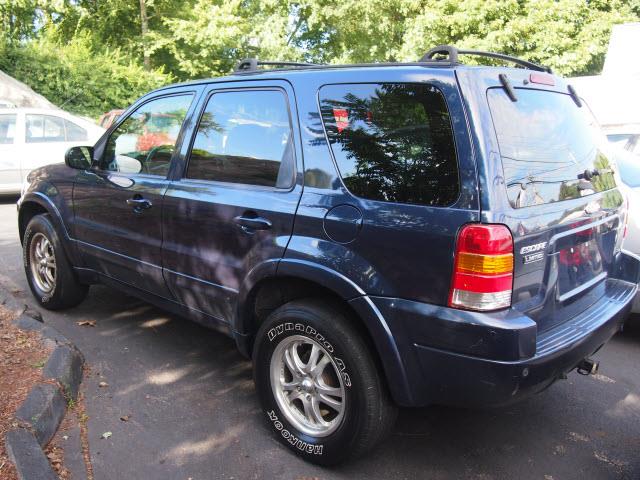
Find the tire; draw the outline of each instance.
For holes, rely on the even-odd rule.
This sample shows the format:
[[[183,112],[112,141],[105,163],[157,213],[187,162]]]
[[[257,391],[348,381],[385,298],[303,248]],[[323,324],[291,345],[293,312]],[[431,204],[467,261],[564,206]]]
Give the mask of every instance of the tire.
[[[324,465],[332,465],[367,452],[388,434],[394,424],[397,412],[367,344],[341,308],[321,299],[311,298],[289,302],[271,313],[260,327],[255,340],[253,354],[255,383],[264,413],[272,430],[279,441],[309,462]],[[310,374],[303,371],[311,364],[319,367]],[[317,354],[314,362],[312,358],[314,347]],[[296,351],[298,364],[292,357]],[[291,373],[297,369],[297,377]]]
[[[89,287],[78,282],[75,274],[48,214],[41,214],[33,217],[28,224],[23,238],[23,262],[28,283],[33,294],[41,306],[50,310],[57,310],[74,307],[83,301],[87,294]],[[40,265],[36,265],[35,261],[44,262]]]

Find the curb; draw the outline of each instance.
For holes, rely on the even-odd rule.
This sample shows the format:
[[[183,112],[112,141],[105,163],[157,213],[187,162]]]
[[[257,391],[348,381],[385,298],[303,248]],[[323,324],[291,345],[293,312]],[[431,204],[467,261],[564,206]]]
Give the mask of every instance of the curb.
[[[30,311],[24,303],[17,300],[8,292],[0,287],[0,303],[20,316],[12,322],[17,327],[23,330],[40,332],[44,345],[53,349],[45,364],[42,373],[45,380],[32,388],[27,397],[15,413],[20,426],[6,434],[6,446],[9,457],[15,465],[20,480],[58,479],[49,462],[43,449],[55,434],[66,413],[68,403],[76,400],[83,374],[84,358],[77,348],[63,335],[53,328],[43,323],[42,317],[38,312]]]

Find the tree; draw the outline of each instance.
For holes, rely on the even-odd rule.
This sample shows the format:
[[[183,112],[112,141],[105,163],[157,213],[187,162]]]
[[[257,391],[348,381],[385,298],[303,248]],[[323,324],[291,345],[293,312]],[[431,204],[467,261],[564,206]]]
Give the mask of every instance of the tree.
[[[243,57],[337,63],[394,61],[416,61],[430,48],[443,43],[510,54],[547,65],[562,75],[597,74],[602,67],[612,25],[632,21],[640,21],[640,0],[341,0],[191,0],[0,0],[0,47],[10,45],[14,56],[2,62],[10,75],[14,72],[38,92],[53,92],[52,87],[41,83],[40,77],[19,76],[26,69],[34,69],[33,47],[45,39],[50,50],[47,59],[54,65],[84,70],[83,64],[95,65],[93,57],[80,61],[80,53],[102,58],[120,76],[124,65],[129,73],[138,75],[136,67],[145,66],[144,80],[154,75],[154,82],[228,74]],[[71,65],[62,55],[66,48],[79,44],[73,59],[79,64]],[[136,79],[127,79],[127,85],[137,85]],[[55,92],[55,98],[66,98],[62,92]],[[98,97],[91,105],[102,105]],[[109,61],[115,51],[118,60]],[[469,58],[465,62],[487,61]]]
[[[222,1],[198,0],[186,18],[165,18],[164,23],[169,33],[168,40],[164,44],[175,58],[179,66],[178,76],[196,77],[220,75],[231,72],[240,59],[250,56],[288,60],[299,59],[303,53],[291,42],[296,27],[291,21],[292,3],[285,0],[236,0]]]
[[[0,69],[28,84],[55,104],[67,110],[81,114],[96,117],[110,109],[126,107],[144,93],[172,81],[172,77],[159,70],[146,71],[139,63],[133,62],[118,50],[105,50],[97,52],[92,48],[90,39],[81,36],[64,46],[60,46],[46,36],[25,45],[0,45]]]
[[[494,51],[518,56],[550,66],[556,71],[564,75],[595,74],[602,68],[612,25],[640,19],[640,2],[624,0],[599,1],[567,0],[355,0],[336,3],[323,0],[315,0],[311,9],[313,13],[309,18],[309,30],[317,32],[311,46],[312,55],[321,60],[334,62],[405,61],[416,61],[432,47],[441,44],[451,44],[460,47]]]

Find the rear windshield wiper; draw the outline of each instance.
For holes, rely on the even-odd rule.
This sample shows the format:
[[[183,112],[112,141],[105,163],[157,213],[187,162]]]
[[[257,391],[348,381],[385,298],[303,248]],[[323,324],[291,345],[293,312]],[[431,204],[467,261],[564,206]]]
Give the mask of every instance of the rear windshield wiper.
[[[600,176],[609,173],[613,173],[613,169],[602,168],[604,169],[593,168],[595,169],[587,169],[582,173],[578,174],[577,177],[579,179],[584,179],[588,181],[590,181],[593,177],[598,176]]]

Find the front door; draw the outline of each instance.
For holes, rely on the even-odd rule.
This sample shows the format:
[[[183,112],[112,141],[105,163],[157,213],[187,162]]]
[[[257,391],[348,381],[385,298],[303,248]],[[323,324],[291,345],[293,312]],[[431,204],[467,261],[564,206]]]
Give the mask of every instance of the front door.
[[[171,297],[162,275],[161,253],[162,237],[162,199],[168,185],[167,176],[175,148],[179,142],[182,126],[195,96],[194,92],[182,92],[154,98],[144,102],[129,115],[111,134],[102,148],[97,147],[93,168],[79,173],[74,186],[74,233],[86,265],[104,275],[163,297]]]
[[[21,172],[21,162],[19,146],[22,142],[19,141],[18,128],[18,115],[15,113],[4,113],[0,115],[0,193],[7,192],[15,193],[19,191],[22,183]]]
[[[178,300],[189,307],[227,322],[233,317],[241,284],[253,268],[272,268],[275,273],[277,260],[281,258],[291,235],[294,216],[303,186],[296,184],[296,158],[301,158],[293,118],[297,118],[294,113],[293,94],[287,83],[274,81],[225,84],[216,84],[208,94],[193,134],[192,147],[187,153],[183,170],[166,192],[163,214],[164,233],[163,258],[165,279]]]

